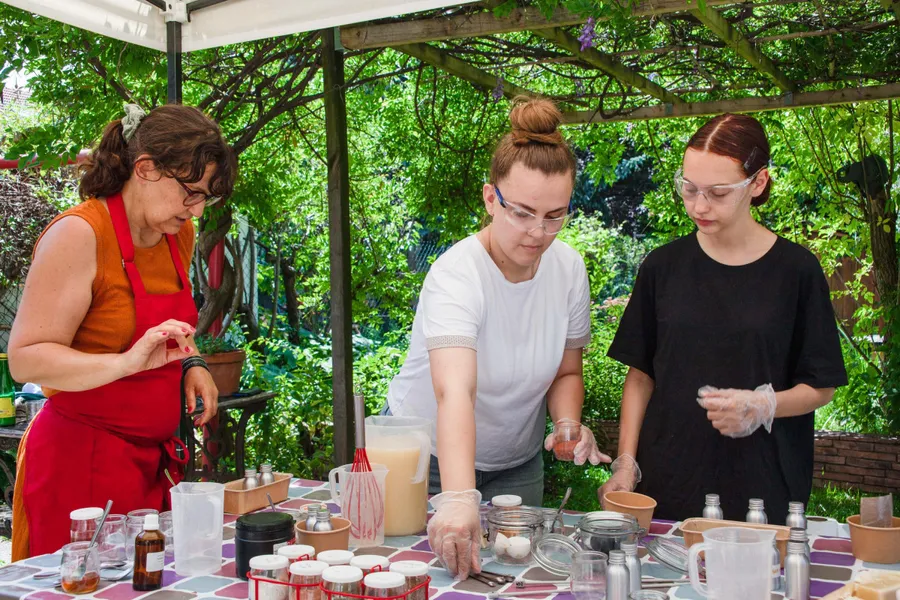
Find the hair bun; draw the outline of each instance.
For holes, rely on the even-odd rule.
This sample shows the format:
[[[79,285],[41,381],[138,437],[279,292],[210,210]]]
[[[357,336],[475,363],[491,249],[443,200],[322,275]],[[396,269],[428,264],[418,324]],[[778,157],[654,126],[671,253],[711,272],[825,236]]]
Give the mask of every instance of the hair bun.
[[[564,140],[558,129],[562,121],[562,116],[555,103],[550,100],[541,98],[532,98],[525,96],[517,96],[513,101],[513,107],[509,116],[512,129],[513,140],[516,145],[524,145],[532,142],[547,144],[563,144]]]

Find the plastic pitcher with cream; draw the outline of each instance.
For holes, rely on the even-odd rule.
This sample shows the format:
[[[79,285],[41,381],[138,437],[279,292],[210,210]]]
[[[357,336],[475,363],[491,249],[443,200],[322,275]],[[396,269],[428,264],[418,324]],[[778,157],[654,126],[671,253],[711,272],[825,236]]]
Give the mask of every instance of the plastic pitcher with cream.
[[[417,417],[385,416],[371,416],[366,418],[366,449],[370,462],[382,464],[388,468],[385,490],[385,536],[415,535],[426,529],[428,473],[431,453],[431,438],[432,424],[430,420]]]

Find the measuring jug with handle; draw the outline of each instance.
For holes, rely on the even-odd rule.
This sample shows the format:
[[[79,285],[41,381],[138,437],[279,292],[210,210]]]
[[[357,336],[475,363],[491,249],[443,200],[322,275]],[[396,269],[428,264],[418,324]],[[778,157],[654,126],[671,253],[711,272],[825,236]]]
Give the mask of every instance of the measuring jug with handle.
[[[395,416],[370,416],[365,419],[367,452],[371,461],[387,466],[385,514],[385,536],[402,536],[419,534],[426,529],[428,477],[431,453],[431,442],[432,422],[426,418]]]
[[[689,574],[692,587],[702,596],[719,600],[733,599],[750,600],[767,600],[771,598],[773,560],[778,551],[774,546],[775,532],[736,527],[722,527],[703,531],[704,542],[691,546],[688,560]],[[701,552],[705,553],[706,585],[700,582],[698,558]]]
[[[172,516],[174,537],[175,571],[180,576],[198,576],[211,574],[221,569],[222,555],[224,508],[224,485],[218,483],[202,482],[195,483],[183,481],[170,490],[172,505]]]

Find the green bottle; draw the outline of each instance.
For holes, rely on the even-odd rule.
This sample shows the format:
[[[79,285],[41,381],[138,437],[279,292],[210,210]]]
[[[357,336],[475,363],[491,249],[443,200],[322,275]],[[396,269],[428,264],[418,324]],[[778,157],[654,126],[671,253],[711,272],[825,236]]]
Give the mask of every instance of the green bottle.
[[[9,370],[7,354],[0,354],[0,426],[16,426],[15,398],[15,385]]]

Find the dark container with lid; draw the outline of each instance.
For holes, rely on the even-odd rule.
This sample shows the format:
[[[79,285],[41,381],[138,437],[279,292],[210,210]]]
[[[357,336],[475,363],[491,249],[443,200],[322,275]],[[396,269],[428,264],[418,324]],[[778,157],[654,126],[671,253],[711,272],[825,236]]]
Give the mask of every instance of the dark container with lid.
[[[281,512],[261,512],[240,516],[236,523],[236,529],[235,542],[237,575],[246,581],[250,560],[256,556],[277,554],[278,549],[294,542],[294,519],[290,514]]]

